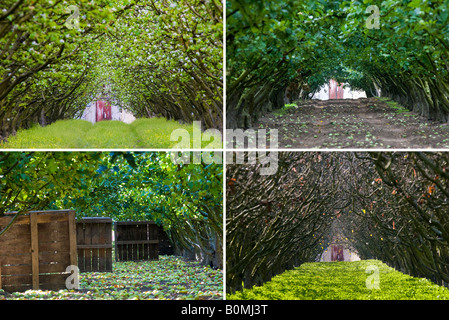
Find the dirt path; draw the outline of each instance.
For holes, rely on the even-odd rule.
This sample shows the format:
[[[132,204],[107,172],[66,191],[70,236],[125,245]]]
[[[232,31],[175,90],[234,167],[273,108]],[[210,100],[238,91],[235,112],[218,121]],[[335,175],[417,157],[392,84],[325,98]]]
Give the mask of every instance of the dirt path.
[[[417,148],[449,148],[449,125],[431,122],[393,103],[380,100],[375,98],[353,100],[349,99],[339,100],[310,100],[290,108],[270,113],[259,119],[254,128],[278,129],[279,148],[398,148],[402,149]]]

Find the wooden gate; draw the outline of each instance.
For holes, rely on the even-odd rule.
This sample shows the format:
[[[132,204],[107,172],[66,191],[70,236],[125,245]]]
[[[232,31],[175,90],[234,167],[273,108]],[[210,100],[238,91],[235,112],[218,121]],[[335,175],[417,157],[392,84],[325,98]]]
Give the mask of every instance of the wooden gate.
[[[154,221],[142,221],[138,222],[115,222],[115,251],[116,261],[128,261],[151,260],[157,260],[159,254],[158,228]]]
[[[112,272],[112,219],[105,217],[85,217],[76,222],[77,237],[78,265],[80,272]]]
[[[68,266],[77,264],[76,249],[75,212],[70,210],[55,210],[51,211],[35,211],[20,215],[6,233],[0,237],[0,288],[8,292],[32,290],[58,290],[66,288],[66,280],[71,273],[66,271]],[[15,213],[8,213],[0,219],[0,229],[4,228],[12,219]]]

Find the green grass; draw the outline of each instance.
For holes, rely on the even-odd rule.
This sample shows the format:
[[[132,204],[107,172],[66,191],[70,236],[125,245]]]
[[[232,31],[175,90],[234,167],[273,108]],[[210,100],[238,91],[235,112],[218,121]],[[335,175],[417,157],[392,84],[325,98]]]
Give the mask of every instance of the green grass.
[[[405,116],[411,116],[416,117],[417,115],[413,113],[409,110],[403,106],[396,102],[389,99],[390,98],[382,97],[377,97],[377,99],[384,102],[392,109],[393,109],[396,114],[402,114]]]
[[[45,127],[41,127],[37,125],[30,129],[24,130],[19,130],[16,135],[8,138],[8,142],[0,143],[0,148],[11,149],[95,149],[99,148],[112,149],[156,148],[163,149],[174,148],[182,140],[174,141],[169,140],[175,129],[185,129],[184,133],[188,132],[189,139],[185,141],[190,142],[190,147],[195,147],[201,138],[197,134],[194,138],[192,125],[180,124],[176,121],[168,120],[164,118],[140,118],[129,124],[118,121],[104,121],[93,124],[84,120],[61,120]],[[221,148],[221,136],[216,134],[213,142],[205,141],[201,141],[201,148]]]
[[[272,278],[272,280],[259,287],[255,287],[227,295],[227,299],[232,300],[408,300],[415,299],[426,300],[449,299],[449,290],[426,279],[413,277],[401,273],[377,260],[364,260],[352,262],[331,262],[305,263],[299,267],[285,272]],[[379,273],[379,289],[368,289],[366,283],[368,277],[372,277],[373,273],[366,273],[366,268],[371,265],[377,266]]]
[[[198,262],[188,261],[176,256],[160,256],[158,261],[122,262],[113,262],[113,272],[92,272],[80,273],[79,289],[63,289],[58,291],[44,290],[28,290],[24,292],[17,292],[6,294],[0,290],[0,300],[213,300],[222,299],[223,283],[223,275],[221,270],[214,270],[207,266],[201,266]]]
[[[285,104],[283,108],[274,110],[273,113],[274,115],[278,116],[282,116],[286,115],[289,110],[292,109],[298,108],[299,107],[295,104]]]

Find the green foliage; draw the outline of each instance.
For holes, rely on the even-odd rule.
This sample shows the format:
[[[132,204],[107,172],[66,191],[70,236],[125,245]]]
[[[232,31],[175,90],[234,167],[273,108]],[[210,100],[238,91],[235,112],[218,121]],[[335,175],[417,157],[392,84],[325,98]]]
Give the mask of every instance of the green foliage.
[[[338,262],[304,263],[299,267],[276,276],[262,286],[244,290],[236,293],[227,295],[227,299],[232,300],[416,300],[428,300],[449,299],[449,290],[426,279],[412,277],[399,272],[377,260],[363,260],[352,262]],[[368,277],[373,276],[373,272],[367,273],[366,271],[369,266],[376,266],[379,271],[379,289],[367,289],[366,282]]]
[[[416,114],[411,114],[409,110],[396,102],[391,100],[392,99],[382,97],[378,97],[378,99],[385,102],[390,108],[394,110],[395,113],[400,114],[404,114],[405,112],[405,116],[416,116]]]
[[[295,104],[288,104],[284,106],[284,108],[275,111],[272,113],[279,116],[283,116],[287,114],[290,109],[298,108],[299,107]]]
[[[39,210],[54,204],[56,200],[60,199],[66,196],[71,197],[78,197],[83,191],[79,189],[79,185],[85,185],[95,171],[95,162],[101,157],[99,153],[42,152],[4,152],[0,154],[0,175],[2,183],[0,185],[0,217],[4,212],[15,211]]]
[[[191,212],[189,205],[196,206],[208,205],[215,206],[220,205],[221,195],[222,166],[218,164],[175,164],[172,160],[170,153],[160,152],[152,152],[148,153],[133,153],[135,163],[134,167],[112,155],[104,158],[98,167],[96,179],[91,181],[91,192],[84,198],[79,198],[74,202],[77,207],[80,203],[87,210],[86,214],[93,216],[102,215],[113,216],[116,221],[124,220],[153,219],[157,221],[172,210],[176,212],[175,215],[189,216]],[[197,219],[202,216],[194,215]],[[142,207],[147,207],[143,212]],[[134,205],[129,205],[130,201]]]
[[[197,164],[191,163],[175,163],[172,158],[173,154],[153,152],[149,153],[133,153],[134,167],[114,156],[104,158],[97,170],[97,178],[91,181],[86,187],[87,191],[83,197],[63,199],[63,202],[72,206],[76,209],[78,216],[103,216],[112,217],[115,221],[138,220],[152,220],[161,225],[178,247],[187,248],[197,247],[208,257],[221,259],[222,245],[222,180],[223,176],[222,165],[209,161],[209,153],[202,153],[203,160]]]
[[[217,134],[212,142],[206,141],[201,141],[201,136],[193,133],[194,126],[185,124],[181,124],[173,120],[167,120],[163,118],[141,118],[129,124],[118,121],[104,121],[93,124],[84,120],[60,120],[46,127],[41,127],[37,125],[30,129],[24,130],[19,130],[15,136],[9,137],[8,142],[0,143],[0,147],[7,149],[51,149],[55,148],[64,149],[68,148],[83,149],[98,149],[102,148],[109,149],[152,148],[166,149],[175,147],[179,140],[171,141],[171,135],[175,130],[180,129],[187,133],[189,138],[187,145],[193,146],[201,143],[201,147],[214,148],[221,147],[221,137]]]

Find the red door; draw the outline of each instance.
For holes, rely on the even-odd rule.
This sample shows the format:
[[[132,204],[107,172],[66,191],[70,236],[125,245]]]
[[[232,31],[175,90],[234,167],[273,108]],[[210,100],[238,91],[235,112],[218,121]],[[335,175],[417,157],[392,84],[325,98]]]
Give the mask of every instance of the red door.
[[[344,261],[343,248],[343,246],[341,245],[334,245],[332,246],[331,257],[331,261]]]
[[[337,99],[343,99],[344,97],[344,90],[342,85],[338,85],[337,88]]]
[[[98,122],[104,120],[112,120],[111,104],[107,101],[97,101],[96,104],[96,122]]]
[[[112,117],[111,106],[110,102],[106,101],[104,104],[103,115],[103,120],[112,120]]]
[[[331,79],[329,83],[329,99],[336,99],[337,93],[336,85],[336,81],[332,79]]]
[[[102,121],[103,120],[104,110],[104,102],[102,101],[97,101],[96,104],[96,122]]]
[[[343,99],[344,97],[344,93],[343,86],[335,81],[334,79],[331,79],[329,83],[329,99]]]

